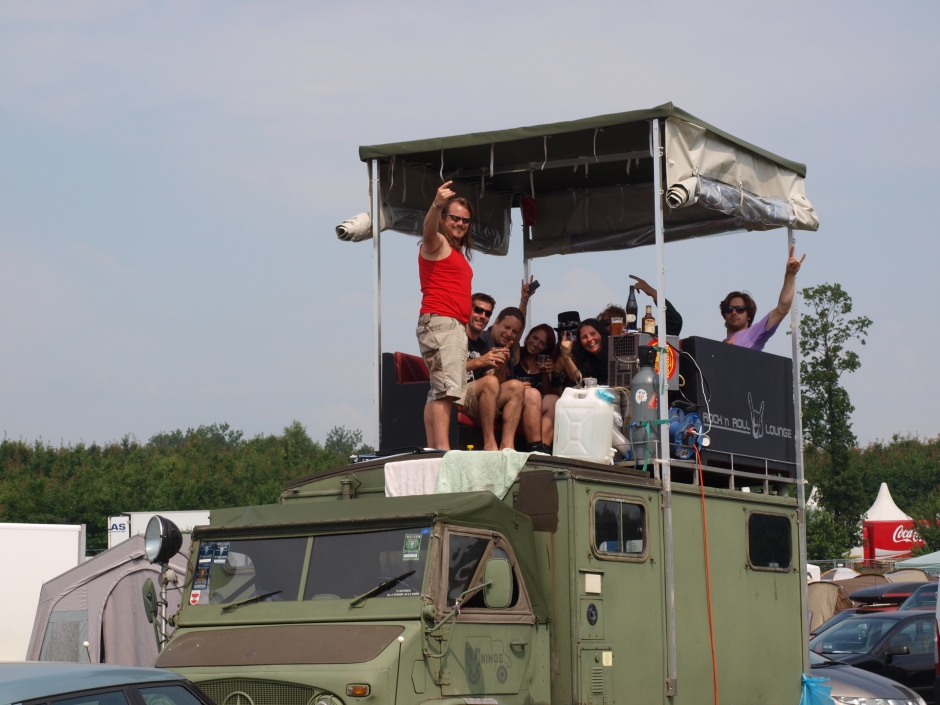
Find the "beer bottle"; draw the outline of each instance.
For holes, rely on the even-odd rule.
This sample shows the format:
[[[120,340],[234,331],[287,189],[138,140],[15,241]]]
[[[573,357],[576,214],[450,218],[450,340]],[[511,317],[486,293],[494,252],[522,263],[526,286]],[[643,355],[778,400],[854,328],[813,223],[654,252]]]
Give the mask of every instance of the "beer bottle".
[[[656,331],[656,321],[652,313],[652,305],[646,305],[646,314],[642,320],[642,331],[651,335],[655,335]]]
[[[635,294],[635,286],[630,286],[629,296],[626,305],[626,318],[625,322],[627,331],[636,331],[638,326],[637,322],[638,314],[638,307]]]

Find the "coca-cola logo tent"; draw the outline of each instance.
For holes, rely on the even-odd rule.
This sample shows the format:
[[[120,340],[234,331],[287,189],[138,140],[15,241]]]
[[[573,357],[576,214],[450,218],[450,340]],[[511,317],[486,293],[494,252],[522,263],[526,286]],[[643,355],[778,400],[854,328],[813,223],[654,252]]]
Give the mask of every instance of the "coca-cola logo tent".
[[[894,502],[886,483],[882,483],[877,497],[871,508],[866,513],[863,524],[864,552],[866,559],[896,559],[910,556],[914,547],[923,545],[923,541],[917,532],[915,524]]]

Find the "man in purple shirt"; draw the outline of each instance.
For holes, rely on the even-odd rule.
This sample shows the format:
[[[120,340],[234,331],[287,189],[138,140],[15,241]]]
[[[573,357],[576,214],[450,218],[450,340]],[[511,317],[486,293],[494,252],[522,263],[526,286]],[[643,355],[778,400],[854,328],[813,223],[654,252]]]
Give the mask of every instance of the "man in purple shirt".
[[[799,259],[794,257],[794,249],[792,246],[786,267],[784,283],[777,306],[755,324],[754,319],[757,309],[756,304],[749,294],[737,291],[729,293],[720,304],[720,308],[728,334],[723,342],[756,350],[762,350],[767,341],[772,337],[779,325],[789,313],[795,292],[795,282],[796,276],[806,255]]]

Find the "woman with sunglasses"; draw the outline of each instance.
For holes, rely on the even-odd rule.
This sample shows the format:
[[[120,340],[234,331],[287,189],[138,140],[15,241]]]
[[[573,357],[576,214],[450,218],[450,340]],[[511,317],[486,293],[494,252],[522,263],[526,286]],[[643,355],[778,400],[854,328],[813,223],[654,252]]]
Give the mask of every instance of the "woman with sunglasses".
[[[424,413],[428,447],[449,450],[449,429],[452,405],[463,401],[466,391],[467,336],[466,328],[471,308],[472,270],[469,263],[472,244],[470,225],[473,214],[472,204],[449,188],[453,181],[448,181],[439,187],[424,222],[423,236],[418,256],[422,301],[416,334],[421,352],[429,371],[430,389]]]
[[[541,443],[550,449],[553,440],[555,404],[559,397],[558,390],[552,386],[552,377],[553,367],[558,357],[554,331],[549,324],[540,324],[530,330],[521,347],[518,361],[514,366],[513,373],[516,378],[528,382],[534,390],[541,394]],[[540,357],[546,361],[540,362]]]
[[[561,367],[567,378],[569,386],[575,384],[582,378],[595,378],[598,385],[608,385],[608,363],[607,358],[608,332],[598,319],[590,318],[581,322],[575,340],[563,339],[559,344],[561,351],[559,360],[561,364],[555,367]]]

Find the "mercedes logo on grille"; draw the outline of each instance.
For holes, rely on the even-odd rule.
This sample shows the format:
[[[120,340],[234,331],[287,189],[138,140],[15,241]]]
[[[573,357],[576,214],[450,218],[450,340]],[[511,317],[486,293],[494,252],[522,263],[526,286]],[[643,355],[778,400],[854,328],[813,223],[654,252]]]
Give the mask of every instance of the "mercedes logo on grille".
[[[255,705],[253,700],[245,693],[241,691],[237,691],[232,693],[224,700],[223,705]]]

